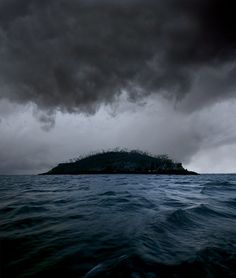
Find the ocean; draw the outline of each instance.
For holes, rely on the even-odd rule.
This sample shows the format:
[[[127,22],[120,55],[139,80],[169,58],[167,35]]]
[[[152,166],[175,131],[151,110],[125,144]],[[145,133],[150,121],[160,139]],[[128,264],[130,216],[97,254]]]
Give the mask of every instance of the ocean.
[[[25,277],[146,277],[236,277],[236,175],[165,176],[157,175],[83,175],[79,176],[0,176],[0,278]]]

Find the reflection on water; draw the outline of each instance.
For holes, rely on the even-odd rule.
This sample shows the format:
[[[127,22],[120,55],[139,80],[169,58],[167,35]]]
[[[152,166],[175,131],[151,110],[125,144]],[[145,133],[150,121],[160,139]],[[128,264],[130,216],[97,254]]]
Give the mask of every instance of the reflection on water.
[[[236,277],[236,176],[232,175],[170,176],[146,175],[86,175],[82,176],[0,176],[0,277],[41,277],[63,275],[70,277]]]

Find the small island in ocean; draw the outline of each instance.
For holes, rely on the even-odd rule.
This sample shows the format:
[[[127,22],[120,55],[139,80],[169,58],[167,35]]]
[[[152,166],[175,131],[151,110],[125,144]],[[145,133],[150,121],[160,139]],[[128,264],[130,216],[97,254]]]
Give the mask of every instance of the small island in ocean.
[[[156,174],[179,175],[196,175],[197,173],[184,169],[181,163],[177,163],[172,160],[166,155],[162,155],[154,156],[147,153],[135,150],[131,151],[117,150],[119,151],[113,150],[115,151],[110,151],[97,153],[89,155],[85,157],[77,159],[75,161],[64,163],[62,163],[42,175],[68,175],[91,174]]]

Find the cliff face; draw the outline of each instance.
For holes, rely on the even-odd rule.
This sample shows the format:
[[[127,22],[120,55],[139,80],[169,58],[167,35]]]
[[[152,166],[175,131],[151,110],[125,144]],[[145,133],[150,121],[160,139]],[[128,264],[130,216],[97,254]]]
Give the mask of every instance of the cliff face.
[[[135,151],[128,152],[122,151],[111,151],[109,152],[99,153],[86,157],[75,162],[69,163],[62,163],[55,167],[45,174],[52,175],[63,175],[67,174],[71,175],[84,174],[116,174],[120,173],[133,174],[181,174],[187,175],[196,174],[187,170],[183,168],[181,163],[176,163],[174,162],[166,156],[160,156],[154,157],[147,154]]]

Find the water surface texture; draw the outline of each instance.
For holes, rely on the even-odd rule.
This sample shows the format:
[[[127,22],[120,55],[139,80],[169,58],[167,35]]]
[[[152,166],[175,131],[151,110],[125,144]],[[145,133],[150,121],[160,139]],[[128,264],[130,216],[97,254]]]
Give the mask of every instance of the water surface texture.
[[[147,175],[86,175],[82,176],[0,176],[0,277],[65,277],[141,277],[236,277],[236,175],[170,176]]]

